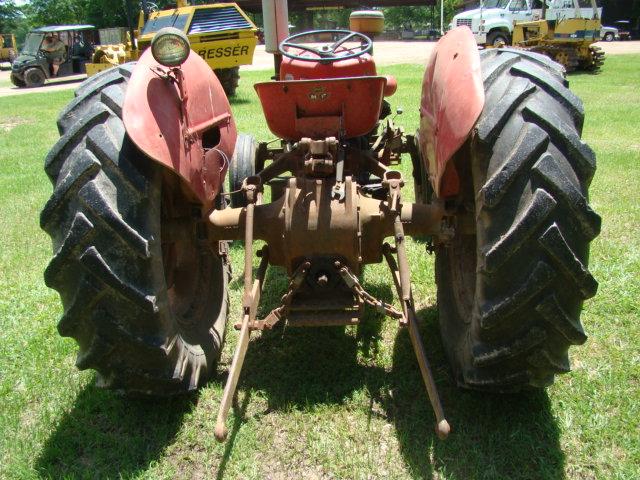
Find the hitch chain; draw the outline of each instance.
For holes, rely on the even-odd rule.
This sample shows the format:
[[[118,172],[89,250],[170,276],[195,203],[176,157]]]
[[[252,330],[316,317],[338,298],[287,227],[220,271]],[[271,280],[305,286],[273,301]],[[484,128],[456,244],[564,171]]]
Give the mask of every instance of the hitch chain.
[[[403,317],[403,313],[398,310],[391,305],[381,300],[377,299],[372,295],[366,291],[357,278],[346,266],[342,266],[340,262],[335,262],[335,265],[339,272],[345,283],[353,292],[360,301],[364,302],[373,307],[380,312],[392,318],[399,319]]]
[[[249,330],[259,330],[261,331],[266,329],[270,330],[285,316],[293,298],[294,293],[298,290],[303,281],[306,277],[309,268],[311,264],[307,261],[302,263],[296,270],[292,276],[288,289],[281,299],[281,305],[273,310],[262,320],[252,320],[249,324]],[[237,330],[241,329],[242,323],[238,323],[234,324],[234,328]]]

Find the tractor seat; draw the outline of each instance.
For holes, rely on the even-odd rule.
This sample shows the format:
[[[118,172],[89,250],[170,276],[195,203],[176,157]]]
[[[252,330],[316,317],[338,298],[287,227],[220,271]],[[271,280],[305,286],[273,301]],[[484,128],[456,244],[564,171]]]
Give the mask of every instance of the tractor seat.
[[[353,138],[369,133],[378,123],[383,98],[388,79],[382,76],[364,76],[360,77],[303,80],[294,80],[265,82],[254,85],[261,103],[268,126],[273,134],[285,140],[296,141],[306,137],[317,140],[332,137],[343,139]]]

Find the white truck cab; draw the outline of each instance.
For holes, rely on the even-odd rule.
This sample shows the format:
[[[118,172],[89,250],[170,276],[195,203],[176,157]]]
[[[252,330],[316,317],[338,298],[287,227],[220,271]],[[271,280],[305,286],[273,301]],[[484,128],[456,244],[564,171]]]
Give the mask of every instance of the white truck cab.
[[[481,0],[479,8],[464,11],[454,16],[449,28],[460,26],[468,26],[472,31],[478,45],[496,45],[500,43],[510,44],[514,21],[529,21],[541,19],[542,10],[542,0]],[[594,14],[592,8],[576,8],[573,0],[546,0],[546,18],[550,20],[561,18],[574,18],[578,16],[589,18]],[[600,16],[603,8],[598,8]]]

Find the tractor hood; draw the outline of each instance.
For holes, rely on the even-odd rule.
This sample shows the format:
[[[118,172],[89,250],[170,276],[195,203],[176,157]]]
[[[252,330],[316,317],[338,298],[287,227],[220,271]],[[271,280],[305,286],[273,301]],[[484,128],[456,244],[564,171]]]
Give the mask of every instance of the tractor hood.
[[[17,71],[21,70],[25,67],[35,62],[37,57],[33,55],[21,53],[14,61],[12,65],[12,70]]]
[[[478,8],[476,9],[468,10],[460,13],[454,16],[452,22],[454,27],[457,26],[455,22],[459,19],[469,19],[474,20],[484,18],[504,16],[506,10],[498,8],[484,8],[482,9]]]

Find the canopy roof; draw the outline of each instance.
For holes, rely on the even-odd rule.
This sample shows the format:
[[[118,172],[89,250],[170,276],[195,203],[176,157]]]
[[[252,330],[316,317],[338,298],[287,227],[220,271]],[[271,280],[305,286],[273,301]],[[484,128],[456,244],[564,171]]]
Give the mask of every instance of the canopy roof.
[[[95,29],[95,26],[91,25],[52,25],[50,26],[46,26],[38,28],[32,30],[32,32],[43,33],[55,32],[72,31]]]
[[[362,9],[365,4],[367,8],[376,7],[409,6],[426,6],[435,5],[438,0],[367,0],[367,3],[360,0],[288,0],[288,7],[289,11],[297,11],[311,8],[336,7]],[[262,5],[261,0],[234,0],[239,4],[241,8],[247,11],[258,13],[262,11]]]

